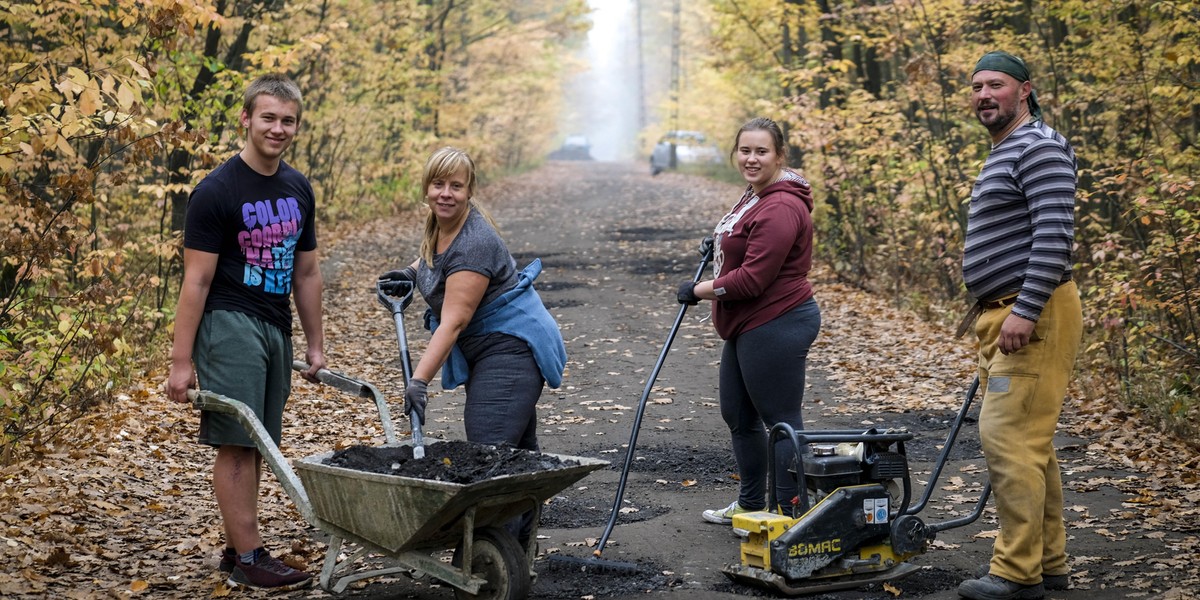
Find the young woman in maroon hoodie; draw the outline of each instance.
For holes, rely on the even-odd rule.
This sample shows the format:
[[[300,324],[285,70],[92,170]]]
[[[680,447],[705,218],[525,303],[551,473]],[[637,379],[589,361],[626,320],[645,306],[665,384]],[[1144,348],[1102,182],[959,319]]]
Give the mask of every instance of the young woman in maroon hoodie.
[[[700,300],[712,300],[713,323],[724,343],[719,372],[720,411],[729,428],[741,483],[739,497],[726,507],[703,511],[704,521],[730,525],[735,514],[766,509],[767,428],[784,421],[799,431],[803,426],[801,412],[808,350],[819,332],[821,316],[807,277],[812,265],[813,236],[811,187],[804,177],[787,167],[786,145],[780,127],[768,118],[754,118],[739,129],[730,156],[749,185],[740,199],[716,226],[713,233],[714,279],[698,282],[686,281],[679,286],[678,301],[694,305]],[[785,473],[796,453],[786,439],[776,445],[777,473]],[[780,503],[793,503],[798,495],[794,481],[780,476],[775,495]]]

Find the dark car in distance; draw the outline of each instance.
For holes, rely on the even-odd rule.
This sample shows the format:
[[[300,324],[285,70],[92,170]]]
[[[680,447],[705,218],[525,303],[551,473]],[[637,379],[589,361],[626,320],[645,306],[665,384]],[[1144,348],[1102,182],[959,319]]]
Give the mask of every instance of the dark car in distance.
[[[551,152],[548,158],[552,160],[593,160],[590,151],[590,144],[587,138],[582,135],[571,135],[566,137],[560,148]]]

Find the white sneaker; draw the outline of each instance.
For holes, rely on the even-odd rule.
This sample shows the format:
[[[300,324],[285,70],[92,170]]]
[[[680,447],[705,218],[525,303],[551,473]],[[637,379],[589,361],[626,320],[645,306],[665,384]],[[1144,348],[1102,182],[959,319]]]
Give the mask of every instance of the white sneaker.
[[[719,509],[712,509],[703,511],[702,518],[708,522],[725,525],[731,525],[733,516],[740,514],[751,512],[750,510],[742,508],[736,500],[725,508]]]

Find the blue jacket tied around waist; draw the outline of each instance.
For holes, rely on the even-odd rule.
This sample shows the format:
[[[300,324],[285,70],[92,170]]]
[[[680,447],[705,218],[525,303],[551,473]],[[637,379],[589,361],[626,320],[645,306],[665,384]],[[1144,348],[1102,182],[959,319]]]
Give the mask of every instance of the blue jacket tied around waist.
[[[502,333],[522,339],[529,345],[542,376],[551,388],[559,388],[567,357],[564,343],[557,324],[545,307],[533,286],[533,282],[540,274],[543,268],[540,259],[535,259],[519,273],[517,285],[477,311],[460,336],[470,337],[496,333]],[[450,391],[466,382],[469,372],[468,361],[456,343],[442,371],[442,387]],[[440,321],[428,308],[424,314],[425,326],[431,333],[436,331]]]

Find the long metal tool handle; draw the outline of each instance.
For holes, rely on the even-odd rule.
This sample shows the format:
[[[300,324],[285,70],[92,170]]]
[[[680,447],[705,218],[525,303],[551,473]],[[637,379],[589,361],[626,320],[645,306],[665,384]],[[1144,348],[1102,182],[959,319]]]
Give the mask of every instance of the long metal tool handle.
[[[412,366],[403,317],[403,311],[411,301],[416,287],[410,282],[405,293],[397,297],[391,296],[383,290],[381,282],[376,283],[377,298],[392,314],[397,334],[402,371],[406,391],[412,379]],[[413,457],[419,459],[425,457],[425,451],[421,418],[413,412],[409,412],[410,423],[412,431]]]
[[[928,503],[958,435],[980,386],[980,378],[976,376],[968,389],[963,403],[958,413],[932,473],[923,496],[918,504],[906,512],[909,514],[915,514],[924,508]],[[989,476],[972,511],[962,517],[938,523],[931,523],[927,525],[928,532],[932,535],[942,531],[970,524],[977,520],[982,514],[991,492],[991,485]]]
[[[601,555],[616,523],[620,510],[632,462],[642,420],[649,396],[683,320],[689,305],[682,303],[654,367],[648,378],[639,402],[632,428],[627,451],[619,480],[618,488],[606,527],[593,554],[596,558]],[[713,252],[710,245],[691,281],[699,281],[712,258]]]
[[[403,374],[406,390],[409,386],[412,378],[412,369],[411,360],[402,313],[394,313],[393,317],[396,327]],[[413,454],[416,459],[424,458],[425,452],[421,417],[414,412],[410,412],[409,415],[412,432]]]

